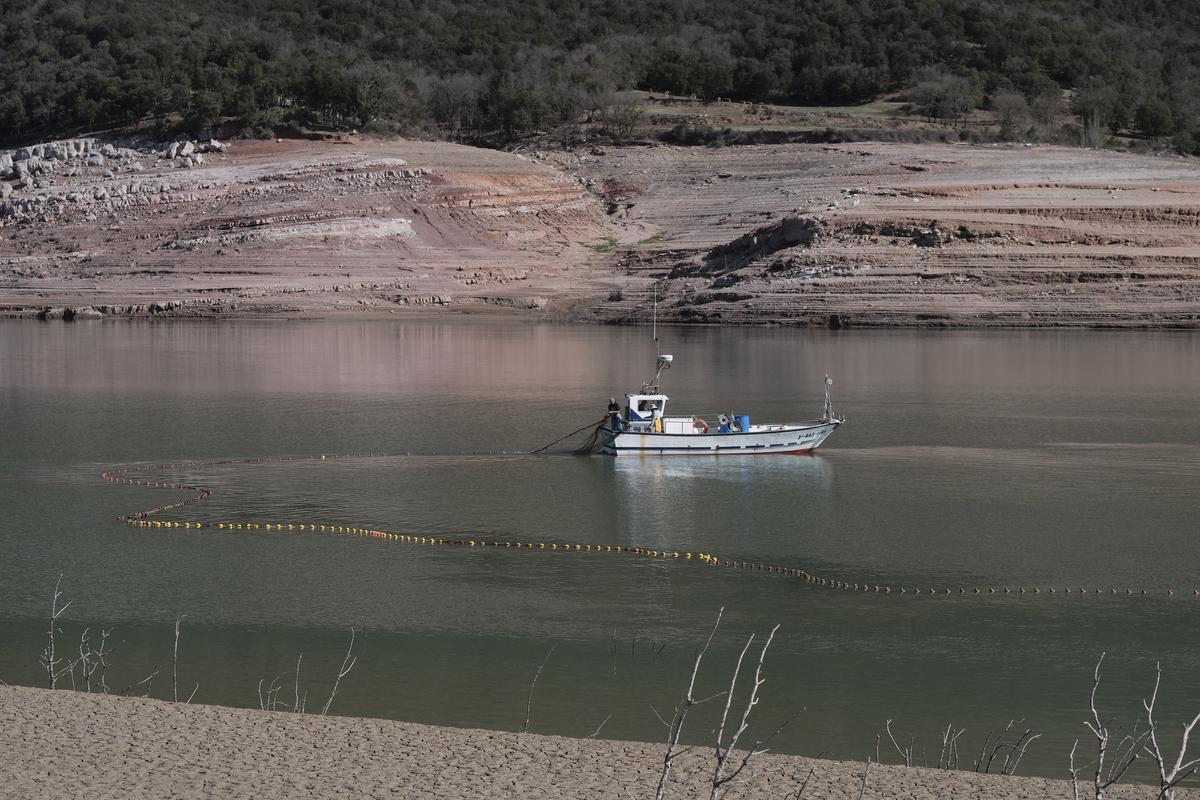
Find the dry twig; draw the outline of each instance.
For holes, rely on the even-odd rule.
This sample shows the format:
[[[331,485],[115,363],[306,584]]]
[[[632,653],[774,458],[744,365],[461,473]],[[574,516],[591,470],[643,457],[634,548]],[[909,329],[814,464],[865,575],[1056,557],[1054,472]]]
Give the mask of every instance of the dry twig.
[[[531,711],[532,698],[536,684],[545,666],[555,649],[556,645],[552,645],[536,671],[531,681],[527,698],[527,706],[525,719],[520,729],[520,733],[527,733],[529,728]]]
[[[351,638],[349,646],[331,690],[331,692],[321,712],[322,716],[326,715],[340,686],[341,679],[347,676],[357,663],[357,656],[354,652],[357,633],[356,628],[351,627]]]
[[[898,743],[890,727],[893,720],[889,719],[885,721],[885,729],[894,748],[903,760],[905,766],[912,767],[913,745],[912,737],[907,748],[902,748]]]
[[[597,738],[599,734],[610,719],[611,719],[612,715],[610,714],[604,719],[593,733],[585,738],[592,739]]]
[[[73,670],[76,662],[71,662],[65,667],[60,667],[64,660],[57,656],[56,647],[56,635],[59,631],[57,627],[57,621],[71,604],[70,600],[60,608],[58,604],[62,594],[60,590],[61,580],[63,576],[61,572],[57,579],[52,598],[51,613],[48,621],[47,638],[47,644],[40,661],[47,674],[51,690],[56,688],[59,679],[69,671]]]
[[[1071,778],[1072,796],[1072,800],[1079,800],[1079,771],[1075,766],[1075,754],[1078,744],[1078,738],[1073,743],[1069,756],[1069,771]]]
[[[864,772],[862,776],[857,800],[863,800],[865,793],[872,763],[870,759],[868,759]]]
[[[179,702],[177,666],[178,664],[178,653],[182,619],[188,615],[183,614],[176,618],[174,634],[174,642],[172,656],[172,689],[174,702]],[[197,682],[184,704],[190,704],[198,688]]]
[[[957,770],[959,756],[957,743],[959,738],[966,732],[965,728],[954,730],[952,723],[948,723],[946,730],[943,732],[938,764],[938,769]]]
[[[302,697],[299,689],[300,671],[303,655],[301,652],[298,656],[295,671],[293,713],[303,713],[307,692]]]
[[[94,677],[98,682],[99,688],[106,695],[109,691],[105,677],[106,668],[109,666],[105,657],[109,653],[106,649],[107,641],[112,629],[106,630],[102,628],[99,648],[92,648],[90,638],[90,628],[85,627],[81,635],[79,650],[80,654],[79,662],[82,667],[82,675],[87,693],[93,691],[92,684]]]
[[[1000,766],[1000,775],[1010,775],[1014,773],[1029,746],[1043,735],[1027,729],[1015,739],[1010,741],[1007,737],[1013,726],[1024,721],[1023,719],[1009,721],[993,741],[993,733],[989,731],[985,739],[978,758],[973,763],[974,771],[988,774],[999,755],[1004,752],[1004,759]],[[987,748],[991,743],[991,750]]]
[[[815,773],[816,768],[812,767],[806,776],[798,791],[793,795],[786,795],[784,800],[802,800],[802,797],[811,779]]]
[[[123,696],[128,696],[136,689],[145,686],[145,691],[141,696],[148,698],[153,678],[160,672],[161,665],[155,665],[150,673],[140,681],[129,685],[122,690],[119,694]]]

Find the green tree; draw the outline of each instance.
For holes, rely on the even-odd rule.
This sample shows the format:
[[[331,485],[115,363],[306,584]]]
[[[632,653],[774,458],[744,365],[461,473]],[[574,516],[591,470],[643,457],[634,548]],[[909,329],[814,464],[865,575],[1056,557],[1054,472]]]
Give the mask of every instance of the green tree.
[[[918,81],[907,93],[917,110],[929,120],[937,120],[949,125],[954,125],[963,121],[968,113],[980,103],[981,93],[973,81],[966,77],[952,74],[941,68],[930,68],[921,71],[918,77]]]
[[[1146,135],[1156,137],[1167,136],[1174,132],[1175,127],[1170,107],[1161,98],[1153,97],[1147,99],[1138,107],[1135,118],[1136,127]]]

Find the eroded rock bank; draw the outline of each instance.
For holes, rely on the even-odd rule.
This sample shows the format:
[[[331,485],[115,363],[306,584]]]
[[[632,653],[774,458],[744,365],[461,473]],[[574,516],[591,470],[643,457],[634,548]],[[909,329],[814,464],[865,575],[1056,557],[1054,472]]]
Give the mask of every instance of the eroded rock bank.
[[[850,145],[792,145],[727,148],[632,148],[610,151],[603,159],[588,155],[559,156],[563,167],[583,174],[619,207],[614,215],[625,228],[640,230],[640,241],[620,253],[616,269],[626,282],[590,310],[597,319],[634,322],[649,314],[651,284],[658,286],[659,319],[720,324],[774,323],[825,326],[1087,326],[1200,327],[1200,161],[1170,156],[1140,156],[1058,147],[931,145],[861,143]]]
[[[829,326],[983,326],[1200,327],[1200,166],[1196,160],[1048,147],[907,144],[773,145],[720,148],[654,146],[511,154],[437,142],[349,139],[341,141],[107,142],[86,138],[22,148],[0,157],[0,272],[0,314],[70,320],[111,316],[145,317],[493,312],[623,323],[645,323],[657,293],[660,320],[688,323]]]
[[[80,139],[54,158],[0,206],[0,313],[51,319],[79,320],[97,316],[203,316],[470,309],[540,311],[599,290],[593,282],[594,243],[606,241],[615,230],[596,200],[572,177],[519,155],[433,142],[299,141],[177,142],[119,149],[100,166],[88,166],[87,159],[106,147]],[[59,153],[57,143],[34,148],[39,154]]]
[[[116,201],[127,196],[168,194],[174,188],[170,181],[145,179],[139,175],[149,170],[161,171],[164,167],[189,168],[202,165],[206,154],[225,152],[226,145],[216,140],[204,142],[177,141],[161,144],[149,143],[143,140],[126,140],[122,142],[104,142],[88,137],[37,144],[0,154],[0,219],[48,223],[54,221],[67,206]],[[118,180],[118,175],[128,176],[128,180]]]

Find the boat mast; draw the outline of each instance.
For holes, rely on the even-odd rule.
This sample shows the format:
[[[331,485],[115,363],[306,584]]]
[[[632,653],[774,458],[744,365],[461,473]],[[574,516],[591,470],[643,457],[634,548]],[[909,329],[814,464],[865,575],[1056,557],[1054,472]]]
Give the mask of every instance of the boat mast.
[[[656,319],[657,321],[657,280],[653,285],[652,289],[653,293],[652,312],[652,341],[656,346],[658,341],[657,336]]]
[[[669,354],[656,354],[656,373],[652,381],[643,383],[642,394],[659,392],[659,383],[663,370],[669,368],[673,360],[673,356]],[[656,353],[658,341],[657,334],[657,293],[658,285],[657,281],[653,284],[652,291],[653,302],[652,309],[652,340],[655,345]]]

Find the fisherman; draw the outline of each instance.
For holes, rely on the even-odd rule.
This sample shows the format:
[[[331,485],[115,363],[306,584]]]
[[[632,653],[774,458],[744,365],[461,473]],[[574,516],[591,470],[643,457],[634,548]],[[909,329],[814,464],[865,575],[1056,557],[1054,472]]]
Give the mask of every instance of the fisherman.
[[[620,415],[620,407],[614,398],[610,397],[609,403],[607,408],[609,420],[609,428],[613,431],[621,431],[622,425]]]
[[[663,423],[656,403],[651,401],[648,408],[652,422],[652,430],[656,433],[663,433]]]

